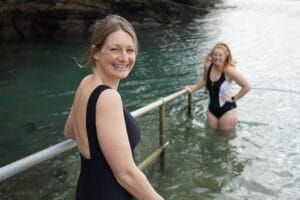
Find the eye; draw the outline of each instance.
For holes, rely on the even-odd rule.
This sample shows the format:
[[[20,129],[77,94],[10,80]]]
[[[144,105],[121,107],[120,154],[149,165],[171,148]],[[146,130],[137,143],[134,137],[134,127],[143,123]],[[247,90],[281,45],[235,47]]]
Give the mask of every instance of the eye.
[[[119,52],[119,49],[114,47],[109,49],[111,50],[109,51],[115,52]]]
[[[130,54],[135,53],[135,49],[127,49],[127,52]]]

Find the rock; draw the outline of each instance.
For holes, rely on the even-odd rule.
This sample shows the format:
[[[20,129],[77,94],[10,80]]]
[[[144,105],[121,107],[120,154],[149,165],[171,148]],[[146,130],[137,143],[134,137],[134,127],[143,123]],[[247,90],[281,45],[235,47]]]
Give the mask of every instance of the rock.
[[[80,37],[89,33],[89,29],[95,20],[103,17],[109,14],[118,14],[128,19],[137,29],[146,28],[155,28],[165,24],[170,24],[175,21],[182,20],[207,12],[207,8],[213,6],[212,1],[206,0],[2,0],[0,10],[0,40],[19,39],[42,37],[51,38]]]

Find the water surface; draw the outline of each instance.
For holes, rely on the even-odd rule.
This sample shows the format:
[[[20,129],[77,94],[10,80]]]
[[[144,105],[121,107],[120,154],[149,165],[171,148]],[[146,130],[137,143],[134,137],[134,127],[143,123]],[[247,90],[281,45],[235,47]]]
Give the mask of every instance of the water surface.
[[[203,58],[211,47],[217,42],[224,41],[228,43],[237,62],[236,66],[249,80],[253,88],[250,93],[238,102],[239,122],[236,132],[224,133],[217,132],[207,128],[205,114],[207,103],[207,95],[203,90],[193,94],[193,112],[191,116],[186,116],[186,97],[182,96],[167,106],[167,119],[166,130],[167,138],[171,138],[167,151],[165,170],[161,171],[158,164],[153,165],[145,172],[152,183],[167,200],[229,199],[253,199],[257,200],[276,199],[300,199],[300,115],[300,92],[299,87],[300,39],[300,0],[264,0],[256,1],[226,0],[204,17],[199,17],[186,24],[178,24],[153,31],[138,31],[141,49],[136,66],[129,78],[121,83],[120,88],[124,103],[131,111],[181,89],[184,85],[195,83],[203,71]],[[4,165],[64,140],[62,133],[63,126],[70,107],[75,88],[80,79],[89,72],[77,68],[72,57],[79,57],[85,49],[86,39],[76,41],[40,41],[8,42],[1,44],[0,57],[0,95],[1,111],[0,120],[1,131],[0,142],[0,165]],[[79,158],[76,151],[70,151],[37,167],[7,180],[0,184],[0,199],[73,199],[79,167]],[[158,112],[154,111],[138,119],[143,133],[142,141],[136,152],[138,161],[141,161],[158,146]]]

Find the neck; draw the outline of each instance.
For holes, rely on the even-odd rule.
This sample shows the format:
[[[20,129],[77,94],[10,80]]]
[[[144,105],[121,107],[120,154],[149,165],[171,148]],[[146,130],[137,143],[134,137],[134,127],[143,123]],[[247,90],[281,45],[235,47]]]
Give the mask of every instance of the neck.
[[[113,89],[117,90],[118,88],[119,83],[120,81],[119,79],[117,80],[110,77],[108,77],[104,74],[100,71],[102,70],[97,70],[97,68],[93,68],[93,73],[95,78],[99,83],[100,84],[106,85]]]
[[[215,65],[214,63],[213,67],[216,71],[221,72],[223,71],[223,66],[219,65]]]

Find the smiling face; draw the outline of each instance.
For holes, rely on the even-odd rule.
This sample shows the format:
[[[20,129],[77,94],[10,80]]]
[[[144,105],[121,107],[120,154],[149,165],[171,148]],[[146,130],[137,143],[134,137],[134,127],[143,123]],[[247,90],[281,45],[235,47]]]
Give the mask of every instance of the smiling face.
[[[215,66],[219,67],[223,67],[228,56],[226,52],[223,48],[218,48],[218,47],[214,49],[212,53],[212,62],[213,62]]]
[[[129,34],[122,30],[117,31],[112,33],[108,35],[101,49],[96,52],[93,56],[97,70],[99,70],[101,74],[105,76],[105,77],[114,81],[118,81],[122,79],[126,78],[132,69],[135,63],[136,57],[136,46],[132,38]]]

